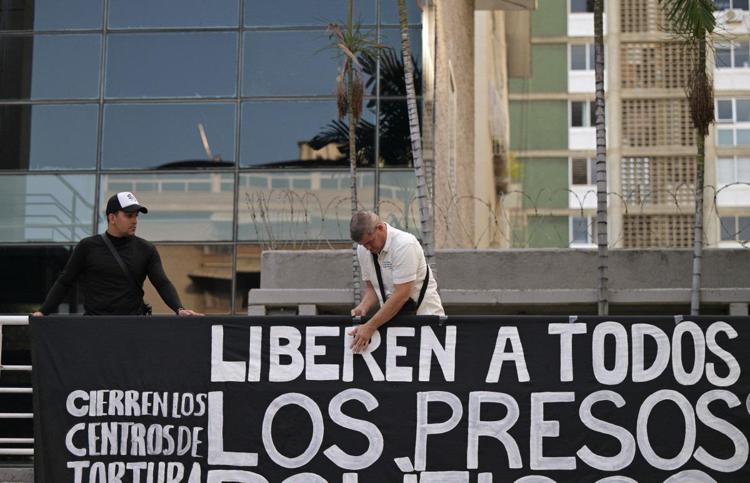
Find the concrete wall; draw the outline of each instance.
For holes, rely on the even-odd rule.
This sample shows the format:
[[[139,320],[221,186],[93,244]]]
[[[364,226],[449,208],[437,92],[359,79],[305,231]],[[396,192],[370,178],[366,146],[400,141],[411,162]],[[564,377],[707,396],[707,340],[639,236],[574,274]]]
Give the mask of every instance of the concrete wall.
[[[593,250],[455,250],[437,251],[437,277],[441,289],[570,289],[595,288],[597,284],[597,253]],[[324,288],[343,289],[351,287],[351,255],[349,250],[327,250],[323,251],[266,251],[262,255],[261,289],[313,288],[318,289]],[[689,288],[691,283],[691,250],[609,250],[609,283],[611,289],[644,289]],[[704,250],[702,287],[707,288],[750,288],[750,275],[747,250]]]
[[[474,2],[467,0],[437,0],[435,6],[436,37],[437,35],[435,86],[435,203],[436,207],[435,238],[437,247],[472,246],[474,226],[473,206],[469,202],[450,210],[454,197],[470,196],[473,192],[475,167],[474,131]],[[455,146],[455,162],[451,163],[451,146]],[[447,230],[459,225],[463,228]],[[451,135],[456,139],[451,141]]]
[[[437,253],[436,276],[447,315],[498,314],[520,314],[595,315],[597,311],[597,255],[595,251],[546,249],[542,250],[442,250]],[[346,250],[305,252],[266,252],[262,255],[262,288],[250,291],[249,315],[286,314],[348,314],[352,303],[350,252]],[[611,250],[609,258],[609,313],[613,315],[663,315],[686,314],[690,311],[691,252],[687,250]],[[704,271],[701,292],[701,315],[747,315],[750,296],[750,273],[747,269],[747,252],[743,250],[706,250],[704,257]]]

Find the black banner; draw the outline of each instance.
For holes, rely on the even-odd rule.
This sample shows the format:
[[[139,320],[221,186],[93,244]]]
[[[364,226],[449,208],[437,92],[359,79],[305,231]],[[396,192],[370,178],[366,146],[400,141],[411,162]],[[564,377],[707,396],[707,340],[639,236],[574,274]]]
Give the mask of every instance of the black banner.
[[[77,482],[202,483],[241,482],[444,483],[554,482],[750,482],[748,462],[750,371],[750,318],[585,317],[457,317],[403,317],[380,328],[365,355],[349,351],[351,319],[340,317],[209,317],[161,317],[54,317],[32,318],[35,443],[35,480],[40,483]]]

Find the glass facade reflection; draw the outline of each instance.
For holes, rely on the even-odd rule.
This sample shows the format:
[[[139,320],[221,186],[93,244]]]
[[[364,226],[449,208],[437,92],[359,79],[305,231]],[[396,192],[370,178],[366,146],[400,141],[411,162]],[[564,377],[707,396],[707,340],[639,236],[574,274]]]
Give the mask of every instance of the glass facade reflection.
[[[45,35],[16,36],[0,35],[0,99],[90,99],[98,97],[101,45],[101,36],[92,34],[54,35]]]
[[[98,107],[93,104],[84,104],[52,105],[38,104],[36,105],[0,105],[0,137],[3,141],[0,145],[1,168],[6,170],[15,169],[43,170],[48,169],[94,169],[96,165],[96,142]]]
[[[157,248],[162,259],[165,271],[180,295],[181,300],[184,305],[202,313],[211,314],[227,314],[231,308],[232,262],[232,247],[225,245],[181,244],[173,245],[157,244]],[[145,299],[152,303],[155,314],[172,314],[171,310],[162,300],[154,288],[148,282],[144,288]]]
[[[331,100],[317,101],[303,101],[251,101],[242,103],[242,122],[246,129],[242,131],[241,146],[241,166],[296,166],[326,162],[327,165],[348,166],[348,127],[338,122],[335,102]],[[374,157],[374,114],[366,110],[358,126],[358,151],[360,151],[359,164],[372,166]]]
[[[94,29],[101,28],[103,3],[101,0],[67,0],[63,2],[59,0],[17,0],[8,2],[0,2],[0,30],[33,30]]]
[[[108,28],[122,29],[129,28],[143,28],[236,27],[239,21],[239,12],[240,0],[225,0],[217,1],[195,0],[109,0],[108,9]]]
[[[95,179],[93,175],[71,175],[0,175],[0,206],[3,206],[3,215],[0,219],[0,240],[13,243],[24,242],[75,242],[92,233],[93,224]]]
[[[106,169],[115,168],[167,168],[177,166],[188,166],[195,161],[205,161],[207,167],[224,165],[233,161],[235,153],[235,105],[226,103],[181,104],[114,104],[105,106],[102,148],[102,167]]]
[[[264,248],[330,246],[347,241],[350,204],[348,121],[337,117],[335,91],[342,54],[330,43],[327,25],[347,18],[347,0],[68,0],[18,0],[0,3],[0,201],[6,209],[0,220],[0,248],[33,246],[45,250],[69,249],[82,238],[104,230],[103,204],[113,192],[131,190],[152,210],[139,220],[139,235],[159,244],[167,271],[180,280],[180,294],[200,293],[203,301],[191,304],[208,313],[243,312],[247,290],[259,281],[259,252]],[[365,88],[364,113],[357,127],[358,199],[361,207],[379,207],[393,224],[409,229],[415,227],[411,162],[396,0],[356,0],[354,16],[362,31],[384,47],[376,56],[362,60]],[[415,2],[407,2],[417,90],[421,94],[421,12]],[[36,305],[49,286],[34,281],[38,294],[23,300]],[[60,311],[79,309],[76,298]]]
[[[229,32],[203,32],[199,33],[166,33],[110,34],[108,41],[105,95],[109,98],[188,97],[233,97],[236,92],[236,68],[237,34]]]
[[[351,202],[350,179],[348,172],[338,171],[317,171],[301,170],[292,172],[260,171],[241,175],[239,188],[240,198],[238,217],[239,238],[243,241],[255,241],[270,245],[292,241],[298,242],[308,240],[346,240],[349,236],[349,222],[351,215]],[[358,178],[358,197],[365,208],[372,209],[374,174],[373,170],[360,170]]]
[[[139,218],[138,235],[150,240],[201,241],[232,241],[233,173],[203,173],[171,173],[103,175],[101,181],[100,206],[105,206],[107,198],[121,191],[129,191],[137,194],[139,201],[149,208],[149,213]],[[106,226],[103,212],[100,221],[100,226]]]
[[[300,31],[269,31],[263,30],[246,32],[244,36],[244,73],[243,96],[334,95],[336,82],[338,60],[336,51],[329,47],[328,32],[319,30]]]

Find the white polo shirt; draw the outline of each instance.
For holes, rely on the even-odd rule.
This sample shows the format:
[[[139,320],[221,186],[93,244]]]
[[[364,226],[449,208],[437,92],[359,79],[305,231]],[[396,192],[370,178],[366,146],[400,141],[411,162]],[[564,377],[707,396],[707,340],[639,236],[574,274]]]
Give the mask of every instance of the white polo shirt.
[[[414,282],[410,297],[417,302],[426,273],[427,266],[422,247],[416,237],[411,234],[392,227],[386,223],[387,230],[385,246],[378,256],[386,297],[390,297],[394,291],[394,284]],[[431,270],[427,289],[423,300],[417,311],[417,315],[444,315],[444,310],[437,289],[437,284],[434,274]],[[383,302],[371,253],[363,245],[358,245],[357,253],[363,280],[371,282],[382,307]]]

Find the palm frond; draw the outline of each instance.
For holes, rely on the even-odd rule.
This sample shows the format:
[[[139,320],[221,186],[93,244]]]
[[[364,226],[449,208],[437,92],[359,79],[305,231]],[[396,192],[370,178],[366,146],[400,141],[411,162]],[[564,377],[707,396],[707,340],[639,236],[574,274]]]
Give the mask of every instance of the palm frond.
[[[314,149],[320,149],[331,143],[336,144],[342,155],[342,159],[348,159],[349,155],[349,131],[348,124],[343,121],[335,120],[330,122],[317,134],[307,143]],[[364,166],[369,165],[374,158],[374,134],[375,128],[374,124],[361,118],[356,126],[356,130],[357,162],[357,166]]]
[[[675,34],[693,39],[700,39],[705,38],[707,34],[713,32],[716,26],[716,20],[713,14],[715,7],[712,0],[659,0],[664,12],[670,28]]]

